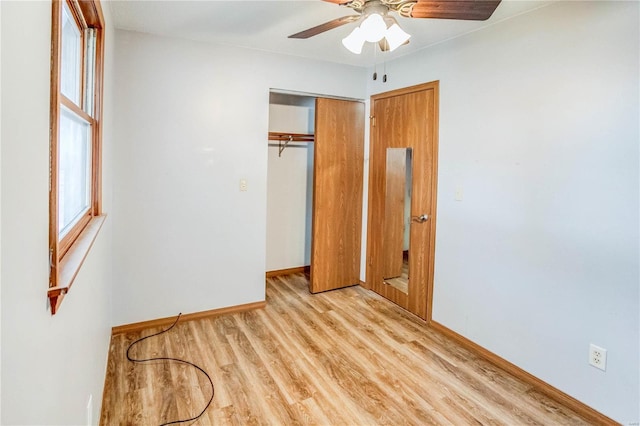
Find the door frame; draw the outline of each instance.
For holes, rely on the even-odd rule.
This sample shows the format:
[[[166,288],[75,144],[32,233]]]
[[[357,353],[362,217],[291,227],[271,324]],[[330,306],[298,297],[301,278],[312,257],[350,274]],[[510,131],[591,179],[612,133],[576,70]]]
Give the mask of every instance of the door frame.
[[[432,148],[432,176],[430,192],[431,198],[431,216],[429,220],[431,229],[429,239],[426,243],[429,250],[429,255],[427,260],[426,287],[426,315],[424,319],[428,323],[432,322],[435,254],[435,244],[437,209],[438,148],[439,144],[439,80],[421,84],[378,94],[371,96],[370,103],[369,161],[369,170],[367,216],[367,231],[366,278],[365,287],[370,290],[374,290],[374,280],[378,278],[374,273],[376,269],[373,263],[379,249],[380,241],[382,237],[379,224],[373,224],[373,217],[376,197],[381,195],[376,193],[377,186],[375,180],[377,175],[374,170],[378,162],[374,160],[375,146],[380,143],[377,139],[377,132],[375,128],[375,101],[382,99],[428,90],[433,90],[433,124],[431,128]]]

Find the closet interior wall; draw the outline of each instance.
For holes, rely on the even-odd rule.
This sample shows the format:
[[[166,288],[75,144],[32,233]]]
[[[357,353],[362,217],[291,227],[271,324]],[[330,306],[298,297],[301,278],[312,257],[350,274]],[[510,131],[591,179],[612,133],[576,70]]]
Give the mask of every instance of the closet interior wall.
[[[267,203],[267,231],[266,268],[267,272],[306,266],[310,266],[313,186],[313,142],[290,142],[282,152],[279,141],[270,140],[268,150]],[[315,121],[315,97],[271,93],[269,111],[269,132],[300,134],[314,134]]]

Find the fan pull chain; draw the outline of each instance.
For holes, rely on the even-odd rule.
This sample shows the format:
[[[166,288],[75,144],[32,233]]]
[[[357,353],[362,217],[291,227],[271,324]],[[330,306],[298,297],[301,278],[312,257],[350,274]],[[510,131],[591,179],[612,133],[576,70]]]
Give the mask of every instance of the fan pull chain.
[[[383,63],[383,83],[385,83],[387,82],[386,65],[386,58]]]
[[[377,80],[377,49],[375,45],[373,46],[374,52],[374,68],[373,79],[374,81]]]

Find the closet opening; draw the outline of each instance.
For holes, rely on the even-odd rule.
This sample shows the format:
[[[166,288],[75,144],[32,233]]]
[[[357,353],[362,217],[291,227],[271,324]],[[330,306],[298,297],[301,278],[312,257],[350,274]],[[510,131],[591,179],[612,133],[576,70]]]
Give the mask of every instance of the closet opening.
[[[316,293],[359,284],[362,214],[362,189],[364,154],[364,105],[361,101],[272,91],[270,95],[269,114],[269,137],[267,179],[267,224],[266,271],[267,277],[299,272],[309,272],[309,292]]]
[[[267,225],[266,270],[267,277],[299,272],[309,273],[311,261],[311,250],[313,202],[314,137],[316,96],[312,96],[271,92],[269,98],[269,128],[267,182]]]

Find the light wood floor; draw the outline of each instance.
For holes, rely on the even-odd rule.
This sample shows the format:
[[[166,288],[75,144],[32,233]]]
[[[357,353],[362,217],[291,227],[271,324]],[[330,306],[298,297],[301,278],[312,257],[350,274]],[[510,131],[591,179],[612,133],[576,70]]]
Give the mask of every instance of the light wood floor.
[[[297,424],[345,425],[402,424],[423,425],[520,424],[587,424],[574,413],[425,326],[422,321],[375,294],[357,286],[311,296],[307,289],[308,282],[303,274],[267,279],[267,305],[266,309],[181,323],[168,333],[145,341],[134,349],[132,356],[172,356],[192,361],[207,370],[215,383],[215,399],[198,425],[252,424],[292,425]],[[160,329],[150,329],[143,332],[117,335],[112,338],[101,418],[101,425],[154,425],[193,416],[201,411],[211,393],[209,382],[194,369],[174,363],[134,364],[126,360],[125,351],[131,341]]]

